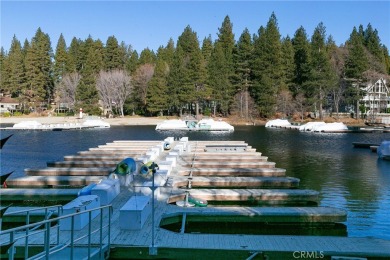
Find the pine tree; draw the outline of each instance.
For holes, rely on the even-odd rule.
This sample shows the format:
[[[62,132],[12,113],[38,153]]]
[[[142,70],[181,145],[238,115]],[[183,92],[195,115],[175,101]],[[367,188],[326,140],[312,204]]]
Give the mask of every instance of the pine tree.
[[[138,63],[139,65],[146,64],[154,64],[156,60],[156,56],[154,52],[148,48],[147,48],[143,50],[142,51],[139,58]]]
[[[82,70],[81,73],[82,76],[81,81],[76,91],[77,109],[81,107],[85,113],[91,113],[89,114],[99,115],[101,112],[98,107],[98,93],[96,87],[96,77],[100,70],[102,70],[104,66],[104,58],[103,43],[99,40],[89,43],[88,55]]]
[[[82,68],[81,55],[81,41],[77,39],[74,37],[71,42],[68,52],[68,60],[66,64],[66,68],[65,70],[70,73],[75,72],[80,72]]]
[[[365,53],[363,39],[361,35],[357,31],[355,27],[354,27],[349,39],[347,43],[347,47],[349,52],[348,56],[346,60],[345,69],[345,74],[348,78],[356,80],[361,80],[363,76],[363,72],[368,69],[368,59]]]
[[[215,45],[218,45],[222,52],[224,57],[223,62],[225,63],[221,63],[222,67],[220,67],[220,77],[223,77],[222,82],[224,82],[224,85],[218,86],[213,86],[213,88],[222,89],[223,97],[220,101],[221,109],[222,114],[226,116],[229,113],[231,104],[232,104],[235,91],[233,83],[235,70],[234,69],[233,52],[235,47],[235,43],[233,31],[233,25],[230,20],[229,16],[226,16],[218,33],[218,38],[216,41]]]
[[[53,91],[52,68],[52,64],[51,59],[53,55],[51,47],[50,39],[48,35],[42,32],[42,31],[39,27],[37,31],[31,42],[31,47],[27,50],[25,65],[26,69],[27,87],[26,95],[32,106],[36,108],[37,106],[40,110],[40,102],[47,100],[49,104],[51,99],[53,98]]]
[[[67,49],[65,40],[62,34],[61,34],[58,41],[54,58],[56,58],[55,59],[53,67],[54,79],[55,84],[58,84],[63,76],[67,71],[66,70],[68,59]]]
[[[157,60],[163,60],[168,66],[168,70],[172,66],[174,57],[175,49],[174,41],[171,39],[170,39],[167,44],[166,47],[160,47],[157,52]]]
[[[322,121],[323,118],[323,105],[327,96],[328,92],[332,85],[331,77],[331,73],[328,54],[327,52],[325,40],[326,38],[326,31],[325,27],[322,22],[315,28],[315,29],[311,39],[311,60],[310,64],[311,70],[309,75],[307,93],[309,93],[309,97],[312,98],[316,106],[318,103],[319,116]]]
[[[205,84],[206,74],[203,57],[199,45],[196,33],[192,30],[190,26],[187,26],[182,34],[178,38],[176,51],[175,53],[171,76],[169,80],[170,91],[173,95],[170,100],[178,108],[180,116],[182,115],[182,109],[186,104],[197,103],[200,98],[206,93],[202,90]]]
[[[1,89],[6,93],[9,91],[6,91],[10,88],[7,86],[7,82],[9,79],[9,74],[8,57],[5,52],[3,47],[1,47],[0,54],[0,89]]]
[[[275,112],[276,100],[276,96],[282,83],[281,81],[282,77],[281,72],[281,48],[280,35],[277,20],[275,15],[273,12],[265,28],[260,27],[258,39],[254,42],[254,52],[255,58],[252,65],[254,79],[253,80],[253,90],[256,102],[258,106],[260,114],[266,117],[270,116]]]
[[[360,116],[359,115],[359,101],[362,94],[360,90],[360,85],[363,80],[363,72],[368,69],[368,59],[364,47],[364,38],[357,31],[355,27],[354,27],[349,39],[347,42],[348,54],[345,65],[345,75],[350,83],[346,93],[346,98],[347,102],[354,105],[355,109],[356,117]]]
[[[344,66],[345,61],[344,60],[344,56],[342,52],[342,48],[338,48],[335,43],[332,36],[330,35],[327,40],[326,46],[331,68],[329,79],[331,83],[330,91],[330,95],[332,99],[334,110],[338,116],[340,104],[342,100],[344,93],[345,89],[344,85],[344,81],[342,77]]]
[[[147,93],[147,110],[154,115],[157,113],[163,114],[163,111],[168,109],[167,102],[168,98],[167,83],[167,79],[169,72],[169,67],[166,61],[161,57],[159,57],[160,52],[157,53],[158,57],[154,71],[154,75],[149,83],[149,87]]]
[[[8,82],[9,84],[8,89],[13,96],[19,96],[22,90],[25,83],[25,77],[24,60],[22,48],[19,41],[14,35],[11,45],[10,51],[8,55],[8,74],[9,72]]]
[[[301,26],[295,33],[294,37],[292,40],[294,51],[295,78],[294,79],[295,87],[294,95],[300,93],[305,94],[303,86],[306,81],[307,83],[310,66],[310,58],[309,43],[307,35],[305,29]]]
[[[210,58],[208,65],[208,82],[212,90],[212,94],[211,98],[214,102],[214,114],[215,116],[217,107],[220,112],[225,115],[228,113],[229,106],[229,102],[230,98],[226,98],[232,93],[229,94],[230,88],[224,87],[230,84],[228,77],[228,73],[226,65],[225,56],[222,48],[220,44],[216,43]]]
[[[380,62],[383,63],[383,57],[381,48],[380,39],[378,35],[378,31],[373,29],[371,25],[372,24],[368,24],[366,29],[364,33],[364,44],[369,52]]]
[[[105,70],[110,71],[108,70],[119,69],[123,69],[124,65],[123,60],[123,54],[117,40],[114,36],[109,36],[107,40],[105,48],[104,63]]]
[[[281,49],[282,55],[282,84],[283,84],[281,88],[293,92],[294,88],[293,86],[294,84],[294,74],[295,70],[294,55],[294,50],[293,46],[292,41],[288,35],[287,37],[283,38],[282,41]]]
[[[126,66],[126,70],[131,74],[133,74],[135,71],[139,63],[139,56],[136,50],[133,51],[130,46],[127,50],[126,55],[128,57],[125,65]]]
[[[240,96],[241,101],[239,105],[240,116],[245,118],[247,121],[249,118],[249,90],[252,85],[251,78],[251,63],[253,51],[253,45],[251,37],[249,30],[245,28],[238,41],[234,52],[235,72],[234,82],[235,90]]]
[[[389,76],[390,74],[390,57],[388,49],[384,44],[382,47],[382,50],[384,58],[383,57],[386,69],[386,72]]]
[[[204,38],[202,45],[202,49],[201,47],[203,57],[205,64],[206,68],[208,65],[208,63],[210,59],[213,48],[213,44],[212,39],[210,34],[207,38]]]

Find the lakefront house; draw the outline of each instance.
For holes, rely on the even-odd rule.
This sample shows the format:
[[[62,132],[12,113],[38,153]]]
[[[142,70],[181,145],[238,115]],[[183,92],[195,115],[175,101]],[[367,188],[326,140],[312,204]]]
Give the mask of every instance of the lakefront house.
[[[364,92],[364,97],[360,100],[360,104],[362,104],[365,106],[367,114],[378,113],[389,113],[390,107],[390,89],[387,85],[385,79],[381,78],[374,82],[369,82],[366,87],[362,88]]]

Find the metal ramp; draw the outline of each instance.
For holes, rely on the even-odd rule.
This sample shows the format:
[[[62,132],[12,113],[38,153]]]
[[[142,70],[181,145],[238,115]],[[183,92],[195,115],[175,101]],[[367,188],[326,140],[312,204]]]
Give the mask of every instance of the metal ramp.
[[[112,206],[108,205],[60,216],[55,218],[50,218],[53,208],[62,212],[62,205],[37,208],[26,210],[26,224],[22,226],[10,229],[0,231],[1,249],[1,259],[13,259],[17,258],[30,259],[70,259],[68,260],[77,259],[108,259],[110,250]],[[48,213],[43,221],[33,223],[29,224],[30,212],[34,210],[44,210]],[[75,230],[75,217],[83,214],[88,216],[88,224],[81,230]],[[65,232],[60,230],[61,220],[70,219],[71,223],[71,229]],[[28,251],[31,246],[36,246],[43,249],[33,253]],[[92,214],[95,211],[99,211],[100,218],[93,219]]]

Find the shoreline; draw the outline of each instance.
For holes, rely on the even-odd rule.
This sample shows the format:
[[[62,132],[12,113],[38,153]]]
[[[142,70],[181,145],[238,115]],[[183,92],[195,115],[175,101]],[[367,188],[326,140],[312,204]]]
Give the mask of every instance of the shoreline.
[[[72,116],[68,117],[59,117],[55,116],[47,117],[49,116],[44,117],[44,116],[40,117],[17,116],[13,117],[0,117],[0,124],[14,124],[19,123],[23,121],[36,121],[43,124],[51,124],[70,123],[74,123],[81,122],[84,120],[77,117]],[[149,118],[143,117],[124,117],[122,118],[101,118],[103,121],[108,122],[111,126],[132,125],[156,125],[161,122],[167,119],[156,118],[154,117]]]
[[[83,119],[81,119],[75,116],[13,116],[9,117],[0,117],[0,124],[14,124],[19,123],[23,121],[36,121],[42,124],[52,124],[73,123],[82,122]],[[126,117],[108,118],[101,117],[103,121],[107,122],[112,126],[121,126],[144,125],[156,125],[166,120],[171,119],[177,119],[177,117],[152,117],[130,116],[124,116]],[[265,125],[267,121],[263,120],[256,120],[253,122],[249,122],[235,118],[218,118],[212,118],[215,120],[221,120],[226,122],[234,126],[245,125]],[[342,122],[348,126],[365,126],[364,122],[360,120],[352,119],[347,119],[335,120],[333,119],[328,122]],[[303,121],[302,124],[312,121],[316,121],[317,120]],[[326,123],[329,120],[325,120]]]

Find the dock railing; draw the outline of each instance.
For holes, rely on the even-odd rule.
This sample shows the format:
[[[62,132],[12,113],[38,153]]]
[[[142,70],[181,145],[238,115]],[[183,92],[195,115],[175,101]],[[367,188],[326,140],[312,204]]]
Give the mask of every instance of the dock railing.
[[[6,213],[2,216],[8,216],[24,214],[25,212],[25,225],[29,225],[30,223],[31,212],[41,211],[44,211],[44,220],[46,220],[50,219],[53,214],[57,212],[57,216],[61,215],[62,209],[62,205],[52,205],[54,206],[39,207],[20,210],[9,212],[4,212]],[[30,229],[31,228],[26,228],[25,233],[25,251],[24,258],[27,259],[28,257],[29,232],[39,229],[40,225],[36,225],[36,226]],[[57,225],[57,241],[59,241],[59,225]]]
[[[0,231],[1,245],[1,255],[5,254],[8,250],[8,259],[13,260],[15,255],[15,245],[18,240],[25,239],[24,251],[25,259],[48,259],[56,253],[68,248],[70,249],[70,256],[66,259],[80,259],[80,255],[75,256],[75,243],[86,238],[88,239],[87,248],[87,254],[86,258],[90,259],[96,251],[92,252],[92,245],[91,241],[92,235],[99,232],[99,240],[98,247],[99,259],[103,259],[105,258],[103,250],[110,248],[111,237],[110,236],[111,231],[112,205],[106,205],[99,207],[75,213],[65,215],[50,219],[46,219],[42,221],[2,231]],[[43,243],[44,250],[40,253],[34,256],[28,257],[29,238],[44,232]],[[88,214],[88,232],[84,235],[75,237],[74,221],[75,217],[82,214]],[[67,218],[71,218],[70,240],[60,244],[60,221]],[[99,227],[92,231],[92,212],[98,210],[100,211],[100,220]],[[50,237],[50,231],[54,228],[58,231],[54,242],[51,242]],[[107,224],[104,225],[104,221],[103,221],[105,209],[108,209],[108,213]],[[103,230],[107,228],[107,234],[103,238]],[[6,239],[8,235],[8,242]],[[42,230],[41,227],[45,227]]]

